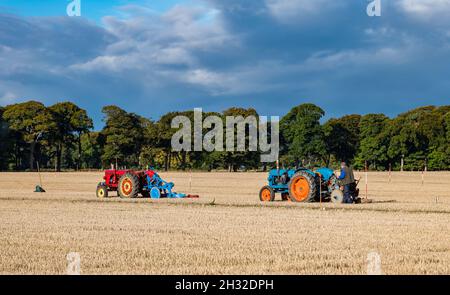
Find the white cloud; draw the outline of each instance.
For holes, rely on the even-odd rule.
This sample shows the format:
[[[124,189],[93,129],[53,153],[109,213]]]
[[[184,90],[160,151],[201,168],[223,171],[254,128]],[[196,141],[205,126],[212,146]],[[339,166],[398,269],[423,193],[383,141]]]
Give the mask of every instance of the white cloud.
[[[412,60],[415,56],[413,53],[413,49],[406,47],[383,47],[378,49],[367,50],[355,49],[347,50],[331,53],[326,52],[313,55],[305,61],[302,67],[304,70],[315,71],[338,70],[338,69],[347,70],[354,68],[360,68],[370,66],[375,66],[399,64],[403,64]]]
[[[450,0],[402,0],[398,2],[398,6],[405,12],[411,16],[426,20],[432,20],[436,21],[435,17],[441,16],[448,20],[449,15],[450,11]]]
[[[205,86],[210,89],[211,89],[213,93],[219,93],[223,91],[224,85],[229,83],[226,82],[227,78],[220,74],[206,69],[196,69],[186,72],[184,75],[184,79],[188,82],[193,84]]]
[[[240,45],[238,39],[230,34],[220,20],[218,11],[213,8],[177,5],[165,13],[157,15],[153,11],[139,10],[138,14],[131,17],[105,17],[103,21],[108,32],[116,37],[116,42],[111,43],[103,53],[103,54],[92,59],[75,64],[70,67],[71,71],[98,72],[117,74],[126,71],[137,79],[160,79],[160,84],[179,82],[202,87],[211,93],[220,93],[224,90],[221,85],[227,80],[221,75],[202,67],[201,62],[203,55],[212,52],[222,51],[224,47],[231,49]],[[130,8],[126,8],[127,13]],[[148,81],[143,81],[144,85]]]
[[[7,92],[3,94],[0,98],[0,104],[5,105],[15,103],[18,97],[15,94],[11,92],[7,91]]]
[[[274,17],[279,21],[283,23],[300,22],[317,16],[321,14],[322,12],[342,6],[344,1],[318,0],[310,1],[312,0],[266,0],[266,4],[268,8],[270,14]]]

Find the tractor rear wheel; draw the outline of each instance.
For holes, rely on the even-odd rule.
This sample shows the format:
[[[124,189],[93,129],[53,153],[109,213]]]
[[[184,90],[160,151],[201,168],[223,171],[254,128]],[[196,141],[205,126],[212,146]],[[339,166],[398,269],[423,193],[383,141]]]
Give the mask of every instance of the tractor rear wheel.
[[[299,171],[292,177],[288,184],[289,194],[291,200],[295,202],[313,202],[317,194],[317,187],[315,177],[304,171]]]
[[[265,186],[261,188],[259,195],[260,200],[264,202],[270,202],[274,201],[275,197],[275,193],[271,187],[269,186]]]
[[[130,173],[126,173],[119,179],[118,188],[118,193],[121,198],[133,198],[137,197],[140,190],[140,185],[138,176],[134,174]]]
[[[97,187],[96,192],[96,196],[101,199],[103,198],[107,198],[108,196],[108,190],[106,186],[102,184],[99,184]]]

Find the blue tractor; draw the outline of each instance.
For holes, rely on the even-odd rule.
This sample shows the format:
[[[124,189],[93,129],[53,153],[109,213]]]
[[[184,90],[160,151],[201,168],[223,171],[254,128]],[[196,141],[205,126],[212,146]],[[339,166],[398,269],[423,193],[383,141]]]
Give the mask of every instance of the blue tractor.
[[[326,168],[320,168],[314,171],[304,168],[300,168],[298,169],[273,169],[269,171],[268,181],[268,185],[261,188],[259,195],[261,201],[275,201],[275,193],[280,193],[282,200],[290,200],[296,202],[313,202],[321,200],[325,202],[330,201],[337,203],[343,203],[343,193],[339,188],[338,180],[332,169]]]

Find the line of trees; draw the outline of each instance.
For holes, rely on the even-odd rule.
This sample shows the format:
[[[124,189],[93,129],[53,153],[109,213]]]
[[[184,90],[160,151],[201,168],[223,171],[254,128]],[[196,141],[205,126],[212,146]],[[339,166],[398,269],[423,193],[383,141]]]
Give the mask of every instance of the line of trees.
[[[183,115],[193,119],[194,111],[169,112],[156,121],[128,112],[114,105],[105,106],[102,110],[104,125],[102,131],[93,131],[93,122],[85,110],[70,102],[62,102],[47,107],[36,100],[0,107],[0,170],[35,170],[38,163],[42,169],[53,169],[57,171],[72,169],[102,169],[114,164],[123,167],[143,167],[150,166],[160,169],[226,169],[233,172],[242,169],[267,169],[260,161],[259,153],[246,150],[241,152],[219,151],[208,152],[188,151],[174,152],[171,148],[171,137],[177,130],[171,128],[171,121],[175,116]],[[321,124],[325,111],[314,104],[302,104],[293,108],[280,121],[280,161],[283,166],[333,166],[343,159],[350,162],[359,170],[367,164],[371,170],[399,170],[403,160],[405,170],[445,170],[450,169],[450,106],[426,106],[403,113],[394,118],[389,118],[383,114],[351,115],[331,119]],[[231,108],[219,113],[205,113],[204,117],[211,115],[219,116],[225,121],[225,116],[259,116],[254,109]]]

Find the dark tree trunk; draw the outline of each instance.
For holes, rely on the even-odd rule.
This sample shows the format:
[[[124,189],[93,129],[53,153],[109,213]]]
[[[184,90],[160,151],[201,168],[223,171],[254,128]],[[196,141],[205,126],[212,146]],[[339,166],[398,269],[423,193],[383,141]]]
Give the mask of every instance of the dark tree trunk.
[[[185,171],[186,169],[186,158],[187,154],[186,151],[182,151],[181,166],[182,170]]]
[[[331,155],[329,155],[323,159],[325,163],[325,166],[328,167],[329,167],[331,159]]]
[[[168,158],[168,170],[172,169],[171,168],[172,153],[169,151]]]
[[[30,170],[34,170],[34,155],[36,143],[37,142],[33,141],[30,146],[30,153],[29,166]]]
[[[77,168],[78,170],[81,169],[82,161],[82,151],[81,138],[81,134],[83,133],[79,132],[78,135],[78,159]]]
[[[18,170],[19,168],[19,154],[20,156],[19,148],[19,144],[16,144],[15,149],[15,169]]]
[[[62,144],[60,143],[57,144],[56,155],[56,163],[55,168],[56,172],[60,172],[61,170],[61,165],[62,149]]]
[[[167,151],[166,154],[164,162],[164,170],[167,171],[168,171],[169,165],[169,153],[171,152]]]

